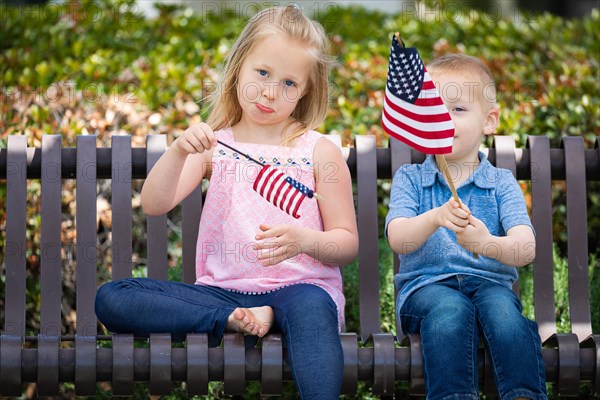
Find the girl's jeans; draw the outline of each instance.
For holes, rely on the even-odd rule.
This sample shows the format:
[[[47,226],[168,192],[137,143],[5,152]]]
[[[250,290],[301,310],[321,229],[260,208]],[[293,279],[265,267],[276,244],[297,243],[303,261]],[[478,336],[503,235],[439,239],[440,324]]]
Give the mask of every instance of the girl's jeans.
[[[311,284],[298,284],[285,287],[269,293],[255,295],[232,292],[220,288],[143,278],[122,280],[107,283],[98,290],[95,306],[97,317],[111,332],[132,333],[137,336],[147,336],[151,333],[171,333],[175,340],[182,340],[186,333],[208,333],[209,343],[214,346],[219,344],[224,333],[229,315],[238,307],[271,306],[274,312],[274,324],[271,330],[284,333],[293,376],[302,399],[339,399],[343,375],[343,353],[338,328],[338,315],[335,303],[324,289]]]
[[[521,315],[522,306],[518,298],[510,289],[486,279],[470,275],[458,275],[420,288],[408,297],[400,312],[400,318],[403,330],[408,333],[420,333],[422,342],[426,381],[427,399],[478,399],[477,353],[480,332],[492,358],[495,382],[501,399],[506,400],[521,396],[533,399],[547,399],[545,383],[545,372],[541,349],[541,342],[536,323]]]

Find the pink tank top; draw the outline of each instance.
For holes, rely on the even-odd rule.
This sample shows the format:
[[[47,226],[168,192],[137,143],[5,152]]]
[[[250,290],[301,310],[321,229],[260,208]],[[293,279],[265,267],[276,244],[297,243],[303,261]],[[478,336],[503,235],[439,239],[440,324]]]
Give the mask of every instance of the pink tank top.
[[[308,198],[303,201],[298,211],[300,218],[295,218],[275,206],[253,190],[253,184],[262,166],[219,144],[214,151],[212,162],[212,173],[201,218],[196,254],[196,284],[208,285],[249,294],[259,294],[272,291],[285,286],[303,283],[313,284],[325,289],[337,306],[340,331],[344,326],[344,311],[345,301],[342,290],[342,279],[339,267],[326,265],[305,254],[301,254],[273,266],[264,267],[257,260],[257,251],[253,249],[255,235],[260,232],[259,224],[273,226],[285,224],[302,226],[322,231],[323,226],[317,200]],[[231,128],[216,132],[218,139],[257,160],[275,166],[287,175],[311,188],[315,188],[313,153],[316,142],[325,136],[312,130],[297,139],[294,147],[235,142]]]

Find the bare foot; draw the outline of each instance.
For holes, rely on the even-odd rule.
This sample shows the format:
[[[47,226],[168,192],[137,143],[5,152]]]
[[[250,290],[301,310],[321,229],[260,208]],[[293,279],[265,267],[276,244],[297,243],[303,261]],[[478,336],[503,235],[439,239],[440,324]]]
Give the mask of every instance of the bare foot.
[[[249,335],[255,335],[262,337],[267,334],[274,320],[273,309],[269,306],[261,306],[263,307],[245,308],[237,308],[228,316],[227,331],[242,332]]]

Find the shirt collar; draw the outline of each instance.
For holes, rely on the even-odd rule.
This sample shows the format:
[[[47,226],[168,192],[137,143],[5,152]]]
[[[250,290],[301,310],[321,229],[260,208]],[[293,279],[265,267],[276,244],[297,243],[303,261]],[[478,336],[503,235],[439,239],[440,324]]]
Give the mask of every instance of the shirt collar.
[[[473,182],[478,187],[484,189],[492,189],[495,187],[496,181],[493,176],[494,169],[490,162],[487,160],[487,156],[479,150],[478,155],[480,163],[472,174],[460,185],[463,186]],[[429,155],[423,163],[422,166],[422,183],[423,187],[433,186],[437,178],[439,182],[447,185],[440,170],[437,167],[434,155]]]

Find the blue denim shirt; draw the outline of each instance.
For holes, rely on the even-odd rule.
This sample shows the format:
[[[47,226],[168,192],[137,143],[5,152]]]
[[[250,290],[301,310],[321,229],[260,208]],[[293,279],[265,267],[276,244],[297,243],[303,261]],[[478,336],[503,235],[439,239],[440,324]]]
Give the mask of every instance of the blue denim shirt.
[[[403,303],[410,294],[422,286],[459,274],[468,275],[476,275],[497,282],[510,288],[517,278],[516,268],[504,264],[494,259],[479,255],[477,259],[468,251],[458,244],[455,233],[444,227],[440,227],[415,251],[399,255],[400,263],[400,271],[395,277],[395,284],[399,291],[396,311],[400,312]],[[479,152],[480,163],[465,181],[456,189],[460,198],[469,208],[474,216],[482,221],[493,236],[506,236],[506,232],[511,228],[518,225],[526,225],[532,227],[521,188],[509,170],[496,168],[488,160],[483,152]],[[394,219],[400,217],[413,217],[424,213],[447,202],[452,196],[451,190],[438,169],[433,156],[429,156],[422,164],[405,164],[396,173],[392,183],[390,205],[385,227],[387,236],[388,224]],[[524,251],[534,251],[534,243]]]

